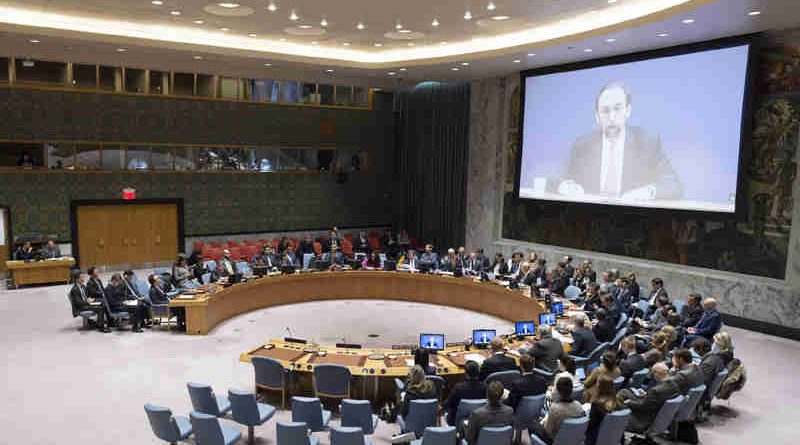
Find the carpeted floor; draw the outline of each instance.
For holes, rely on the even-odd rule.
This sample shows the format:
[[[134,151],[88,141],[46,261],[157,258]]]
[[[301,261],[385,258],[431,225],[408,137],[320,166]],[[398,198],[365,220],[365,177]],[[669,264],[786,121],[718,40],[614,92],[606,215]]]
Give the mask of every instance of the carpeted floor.
[[[222,395],[230,388],[253,389],[251,366],[238,362],[238,354],[270,338],[291,334],[324,343],[347,342],[376,346],[415,342],[418,332],[429,331],[445,333],[449,342],[466,338],[474,327],[496,328],[500,334],[514,329],[510,323],[485,315],[440,306],[386,301],[339,301],[306,303],[254,311],[223,323],[208,336],[188,336],[155,329],[136,334],[126,330],[106,334],[78,329],[80,321],[71,319],[65,286],[52,286],[0,292],[0,345],[7,359],[1,375],[7,386],[3,394],[5,409],[0,410],[0,435],[3,443],[48,444],[133,444],[160,443],[151,433],[143,408],[146,401],[169,407],[177,414],[187,415],[191,408],[185,384],[190,381],[210,383]],[[792,422],[800,417],[800,389],[791,376],[800,368],[800,343],[730,327],[738,352],[748,368],[748,385],[728,403],[718,404],[710,421],[700,427],[701,443],[712,445],[743,444],[796,444],[800,436]],[[376,445],[386,444],[398,426],[381,423],[372,440]],[[274,420],[256,430],[260,443],[275,443]],[[288,412],[278,412],[277,419],[288,420]],[[327,434],[316,433],[327,444]],[[227,425],[239,426],[229,420],[223,420]]]

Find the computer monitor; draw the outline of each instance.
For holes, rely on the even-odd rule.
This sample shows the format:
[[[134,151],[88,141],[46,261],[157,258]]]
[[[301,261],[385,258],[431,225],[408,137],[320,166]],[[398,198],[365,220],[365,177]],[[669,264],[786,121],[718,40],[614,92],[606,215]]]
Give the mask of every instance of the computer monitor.
[[[517,321],[515,324],[515,334],[519,337],[523,337],[535,335],[535,323],[532,319],[531,321]]]
[[[555,326],[557,323],[557,319],[556,314],[552,313],[541,313],[539,316],[539,321],[540,325],[546,325]]]
[[[473,330],[473,337],[472,335],[474,345],[488,345],[491,341],[496,335],[496,330],[482,329]]]
[[[563,302],[552,302],[551,305],[551,313],[555,314],[556,316],[563,315],[564,311],[563,304]]]
[[[443,350],[445,345],[445,338],[444,334],[420,334],[419,341],[419,347],[432,350]]]

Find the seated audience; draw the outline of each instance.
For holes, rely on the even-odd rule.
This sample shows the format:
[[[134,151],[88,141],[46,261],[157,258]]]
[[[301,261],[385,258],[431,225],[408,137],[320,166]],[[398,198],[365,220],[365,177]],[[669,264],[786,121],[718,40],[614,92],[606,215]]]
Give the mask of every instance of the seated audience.
[[[614,339],[616,332],[616,324],[613,319],[606,317],[606,312],[603,308],[595,312],[596,321],[597,321],[592,330],[598,342],[602,343],[606,342],[610,342]]]
[[[185,287],[193,278],[193,274],[189,270],[185,256],[182,254],[180,254],[173,265],[172,270],[172,275],[174,283],[177,287]]]
[[[375,270],[381,268],[381,261],[379,255],[373,251],[362,261],[362,268],[370,270]]]
[[[545,288],[549,287],[549,282],[547,274],[546,265],[546,260],[542,258],[539,258],[536,263],[536,266],[533,271],[534,275],[534,286],[536,289],[541,288]]]
[[[339,246],[336,244],[331,244],[329,252],[324,255],[325,260],[331,263],[331,267],[336,268],[340,267],[344,265],[344,257],[343,253],[339,250]]]
[[[449,248],[446,255],[442,257],[440,264],[440,270],[446,272],[455,272],[463,269],[462,263],[460,259],[456,253],[455,249]]]
[[[40,251],[40,256],[44,259],[53,259],[63,257],[59,248],[55,243],[53,239],[49,239],[46,244]]]
[[[69,297],[75,312],[87,311],[91,311],[95,313],[97,317],[96,325],[99,330],[106,333],[111,332],[105,324],[105,308],[101,305],[91,305],[96,300],[90,296],[86,287],[86,276],[78,271],[74,276],[74,284],[69,293]]]
[[[509,388],[509,393],[504,403],[512,408],[516,411],[518,405],[522,397],[545,394],[548,385],[545,379],[542,375],[533,372],[534,364],[534,359],[530,356],[526,354],[522,354],[519,361],[522,374],[520,378],[511,383]]]
[[[636,347],[636,340],[634,336],[627,336],[620,341],[620,354],[619,356],[621,359],[619,363],[620,373],[626,380],[631,378],[634,373],[647,367],[643,354],[638,354]]]
[[[650,346],[651,348],[659,351],[662,355],[662,356],[666,357],[669,352],[672,341],[670,334],[663,331],[658,331],[652,338]]]
[[[397,269],[402,270],[415,271],[419,270],[418,267],[416,253],[415,249],[409,249],[405,255],[400,257],[397,264]]]
[[[715,334],[719,331],[722,323],[720,315],[717,311],[717,303],[715,299],[711,298],[706,298],[703,302],[703,307],[704,311],[701,317],[695,325],[687,328],[687,334],[685,340],[685,344],[690,344],[695,339],[699,337],[703,337],[711,340]]]
[[[361,253],[368,254],[372,252],[372,249],[366,231],[362,230],[359,233],[359,237],[354,240],[353,245],[353,251],[357,253]]]
[[[105,296],[105,288],[100,277],[100,272],[96,267],[92,266],[87,269],[88,281],[86,287],[89,297],[93,298],[99,300]]]
[[[19,261],[31,261],[35,260],[37,255],[29,241],[25,241],[21,246],[16,249],[13,255],[13,259]]]
[[[667,298],[667,301],[669,301],[669,297],[664,285],[662,278],[653,278],[651,281],[651,290],[648,296],[647,295],[647,300],[651,306],[655,305],[657,298],[663,296]]]
[[[513,409],[501,403],[501,399],[504,389],[502,383],[495,381],[487,385],[486,394],[487,403],[473,411],[469,418],[465,438],[468,444],[474,445],[478,443],[478,440],[481,429],[485,426],[500,426],[511,425],[513,421]]]
[[[577,418],[585,416],[585,412],[579,402],[572,399],[573,384],[571,380],[567,378],[561,377],[556,380],[556,396],[553,401],[547,414],[540,424],[535,424],[533,430],[534,434],[546,443],[551,444],[558,432],[564,419],[571,418]]]
[[[712,351],[719,352],[725,366],[727,367],[734,357],[734,347],[729,332],[721,331],[713,336]]]
[[[550,292],[555,295],[562,296],[564,295],[564,292],[569,285],[569,279],[564,273],[563,269],[561,267],[557,267],[552,270],[550,288]]]
[[[433,251],[433,244],[426,244],[424,248],[424,252],[420,256],[418,263],[420,271],[425,272],[432,272],[438,270],[439,262],[438,254]]]
[[[602,295],[600,289],[600,285],[593,283],[587,285],[584,295],[584,305],[583,309],[587,312],[594,312],[602,307]]]
[[[293,247],[290,245],[283,251],[280,264],[282,268],[295,268],[295,269],[300,267],[300,260],[296,254]]]
[[[680,348],[674,351],[672,358],[671,378],[677,385],[681,394],[686,395],[690,389],[703,384],[704,382],[704,376],[701,370],[692,360],[692,353],[687,349]]]
[[[221,264],[225,271],[225,276],[234,275],[236,272],[235,264],[231,257],[231,252],[227,249],[223,249],[223,258],[218,263],[220,266]]]
[[[195,248],[192,252],[188,258],[186,263],[194,278],[198,280],[202,280],[202,277],[206,272],[204,265],[204,259],[201,250]]]
[[[674,338],[673,346],[678,346],[684,344],[685,334],[685,330],[682,325],[682,320],[680,316],[677,312],[671,311],[667,316],[667,326],[673,330],[675,335]]]
[[[490,343],[490,348],[492,356],[483,361],[480,372],[480,380],[484,381],[488,375],[497,372],[511,370],[516,370],[517,366],[516,362],[512,357],[506,356],[503,344],[503,340],[499,337],[494,337]]]
[[[502,253],[498,252],[495,255],[494,261],[490,264],[488,272],[494,274],[494,276],[503,276],[508,274],[508,264],[505,260]],[[476,271],[480,270],[480,265],[476,255],[474,256],[470,253],[470,257],[467,262],[468,264],[468,269],[472,271]]]
[[[651,369],[651,374],[654,384],[650,389],[645,392],[635,392],[630,389],[624,389],[619,392],[618,397],[625,407],[631,409],[631,419],[626,430],[637,433],[643,433],[648,429],[655,419],[659,411],[666,401],[680,395],[680,391],[677,385],[673,380],[669,379],[669,370],[664,363],[658,362]]]
[[[281,265],[281,260],[274,252],[273,248],[269,245],[264,245],[262,253],[254,256],[252,260],[254,269],[260,268],[265,269],[269,272],[277,271]]]
[[[299,245],[297,254],[301,259],[306,254],[310,254],[316,256],[316,253],[314,249],[314,242],[310,234],[306,234],[302,241],[301,241]]]
[[[486,391],[486,385],[479,380],[480,366],[474,361],[467,361],[465,365],[465,380],[454,385],[448,397],[443,406],[446,417],[446,421],[448,425],[454,425],[458,407],[462,399],[481,399],[485,397]]]
[[[106,287],[104,293],[111,312],[121,312],[126,311],[130,313],[130,320],[132,324],[132,331],[138,333],[143,332],[141,326],[142,319],[140,318],[141,312],[138,306],[125,306],[126,299],[123,280],[120,274],[113,274],[109,283]]]
[[[522,262],[523,256],[522,252],[514,252],[511,258],[508,262],[507,270],[508,269],[507,275],[508,275],[514,278],[517,276],[520,270]]]
[[[561,266],[565,274],[568,279],[572,279],[574,277],[576,270],[572,264],[573,258],[568,255],[562,257],[563,266]]]
[[[148,276],[148,280],[150,285],[149,293],[149,297],[152,304],[162,305],[169,303],[169,297],[167,296],[167,292],[163,289],[162,278],[157,274],[152,274]]]
[[[597,278],[597,273],[592,267],[592,263],[588,260],[584,260],[582,264],[581,269],[585,278],[591,283],[596,282]]]
[[[561,341],[552,337],[552,330],[551,326],[542,324],[537,328],[537,340],[532,345],[528,342],[529,348],[521,348],[520,352],[526,353],[534,359],[536,368],[552,373],[558,372],[559,359],[566,356]]]
[[[598,345],[598,343],[592,331],[585,327],[586,319],[583,314],[577,314],[574,318],[574,322],[572,326],[572,332],[573,342],[571,346],[571,355],[582,357],[588,356]]]
[[[423,368],[419,365],[415,365],[410,369],[404,391],[400,395],[401,399],[399,404],[401,407],[400,412],[404,417],[408,415],[409,408],[411,400],[424,399],[436,399],[437,397],[435,385],[431,381],[426,378],[426,374]]]
[[[607,376],[599,376],[597,382],[595,391],[587,402],[591,404],[589,415],[589,422],[587,428],[585,440],[585,445],[595,445],[597,441],[597,437],[602,423],[606,415],[614,411],[623,408],[616,396],[613,380]]]
[[[703,315],[702,298],[699,294],[693,293],[689,294],[686,305],[687,309],[687,313],[682,325],[685,328],[691,327],[697,324],[697,323]]]
[[[704,338],[701,337],[694,340],[692,344],[692,348],[701,358],[700,362],[698,366],[704,377],[704,383],[708,389],[709,388],[717,374],[725,367],[724,360],[720,352],[711,352],[711,342]]]
[[[615,325],[617,324],[620,319],[622,314],[624,311],[621,306],[610,294],[601,292],[601,304],[606,313],[606,318],[610,319]]]
[[[627,282],[632,302],[633,303],[639,301],[640,297],[640,293],[641,289],[636,276],[634,273],[629,273],[627,278]]]
[[[590,402],[597,391],[597,383],[600,378],[607,377],[613,380],[620,376],[621,372],[617,362],[616,352],[611,351],[605,351],[602,356],[600,362],[600,366],[596,367],[585,380],[584,385],[584,402]]]

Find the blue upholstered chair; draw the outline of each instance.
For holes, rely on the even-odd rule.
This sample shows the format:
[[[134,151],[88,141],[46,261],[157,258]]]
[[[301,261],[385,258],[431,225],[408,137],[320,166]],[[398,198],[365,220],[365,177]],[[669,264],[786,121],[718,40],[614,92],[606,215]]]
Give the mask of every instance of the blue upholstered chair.
[[[360,427],[365,435],[373,434],[378,423],[378,416],[373,414],[371,403],[367,400],[361,400],[343,399],[340,409],[341,417],[341,426],[346,427]]]
[[[302,268],[305,270],[310,268],[310,264],[314,256],[314,254],[309,253],[305,253],[304,255],[303,253],[302,264]]]
[[[255,394],[245,391],[230,389],[228,392],[228,397],[231,403],[233,421],[248,427],[248,440],[251,444],[254,439],[254,427],[261,425],[274,416],[276,408],[268,404],[258,403],[256,400]]]
[[[706,385],[700,385],[690,389],[683,402],[676,413],[672,423],[676,424],[679,422],[686,422],[694,419],[697,411],[697,408],[706,391]],[[673,434],[673,441],[677,440],[677,428],[672,428]]]
[[[478,435],[477,445],[507,445],[511,444],[513,431],[511,425],[505,426],[496,426],[498,427],[486,426],[482,427]],[[462,445],[468,445],[466,438],[461,440]]]
[[[211,386],[197,383],[188,383],[187,387],[194,411],[218,417],[224,415],[230,410],[231,406],[230,401],[224,396],[216,396],[212,390]]]
[[[521,398],[514,414],[514,419],[513,426],[515,437],[518,433],[521,440],[522,431],[531,429],[535,423],[537,423],[541,417],[541,413],[545,403],[545,394],[533,396],[525,396]]]
[[[117,323],[117,327],[120,328],[122,321],[130,321],[130,313],[124,310],[117,312],[113,312],[110,307],[106,296],[104,294],[101,299],[107,315],[108,319],[113,321]]]
[[[78,317],[79,315],[82,319],[82,325],[83,329],[88,328],[88,320],[94,320],[97,318],[97,314],[93,311],[79,311],[75,306],[71,298],[67,294],[67,299],[70,304],[72,312],[73,317]]]
[[[277,445],[317,445],[319,440],[317,437],[309,435],[308,425],[304,422],[277,422],[276,427],[277,425]]]
[[[634,373],[629,380],[628,384],[628,388],[640,388],[644,383],[644,382],[649,375],[650,371],[647,367]]]
[[[211,279],[211,273],[208,272],[201,275],[201,284],[206,284],[210,283]]]
[[[194,433],[195,441],[196,445],[231,445],[236,443],[241,437],[241,433],[238,429],[220,424],[219,419],[215,416],[193,411],[190,414],[190,419]]]
[[[564,419],[555,438],[553,440],[552,445],[581,445],[584,443],[585,435],[589,420],[588,415],[580,418],[570,418]],[[547,445],[544,441],[534,434],[531,434],[531,445]]]
[[[588,378],[593,364],[598,364],[601,356],[607,350],[610,345],[609,341],[599,344],[587,357],[571,356],[575,362],[576,367],[580,367],[583,368],[585,374]]]
[[[147,299],[149,295],[150,286],[147,280],[144,280],[137,278],[135,280],[135,286],[137,291],[139,295],[143,296]]]
[[[181,416],[173,416],[171,411],[168,408],[149,404],[145,404],[144,407],[152,430],[155,436],[164,441],[174,444],[187,438],[192,434],[192,427],[188,418]]]
[[[644,300],[641,300],[635,303],[635,307],[640,311],[642,315],[641,317],[644,321],[645,320],[649,319],[648,312],[650,305],[648,301]]]
[[[487,385],[494,381],[498,381],[502,383],[505,388],[509,388],[512,383],[521,377],[520,371],[514,370],[510,370],[508,371],[500,371],[492,373],[485,378],[485,384]]]
[[[158,275],[161,277],[165,275],[171,275],[171,273],[170,269],[161,267],[162,268],[154,268],[153,270],[153,274]]]
[[[403,433],[414,432],[419,438],[422,434],[427,426],[436,426],[437,421],[437,417],[438,400],[434,399],[417,399],[410,401],[407,416],[398,415],[397,420]]]
[[[621,341],[627,334],[627,327],[622,327],[624,328],[619,329],[615,335],[611,342],[610,349],[615,350],[618,346]]]
[[[724,367],[715,377],[712,382],[707,395],[709,407],[710,404],[716,396],[722,384],[728,375],[728,370]]]
[[[319,398],[315,398],[294,396],[292,400],[291,408],[292,412],[292,422],[305,422],[309,429],[313,432],[323,431],[328,428],[331,416],[331,412],[323,409]]]
[[[340,398],[342,399],[350,397],[352,376],[348,368],[344,366],[333,364],[321,364],[314,367],[313,372],[313,382],[314,396],[319,397]]]
[[[330,441],[331,445],[369,445],[371,444],[365,437],[363,430],[359,427],[337,427],[335,426],[330,428]]]
[[[553,384],[555,376],[555,373],[547,371],[543,369],[538,368],[534,368],[533,373],[537,374],[543,377],[548,385],[549,385]]]
[[[597,438],[596,445],[618,445],[622,443],[622,439],[626,428],[630,420],[631,412],[629,409],[622,409],[607,414],[600,425]]]
[[[421,439],[417,439],[411,442],[411,445],[455,445],[457,440],[456,433],[456,428],[453,426],[445,426],[443,427],[426,427]]]
[[[206,260],[208,261],[204,261],[203,265],[205,269],[206,270],[210,273],[216,270],[216,261],[212,260]]]
[[[629,317],[626,313],[621,313],[620,318],[617,323],[615,329],[618,331],[624,327],[626,327],[627,322]]]
[[[249,265],[247,261],[240,261],[235,263],[235,268],[237,272],[243,275],[250,275],[252,274],[252,270]]]
[[[257,389],[262,389],[281,392],[281,407],[285,409],[285,398],[289,383],[289,372],[276,360],[266,357],[255,356],[251,358],[251,362],[254,368],[255,380],[255,385]]]
[[[684,301],[680,300],[672,300],[671,303],[674,306],[676,313],[682,317],[686,317],[688,313],[688,307],[686,303]]]
[[[461,399],[458,406],[454,420],[455,424],[450,426],[456,427],[458,432],[464,432],[464,421],[468,419],[472,412],[478,408],[486,404],[486,399]],[[448,422],[442,422],[446,425]]]
[[[662,434],[667,432],[673,421],[684,400],[684,396],[680,395],[674,398],[667,400],[661,408],[653,422],[645,433],[646,436],[652,436]]]
[[[446,385],[445,380],[441,376],[433,375],[426,375],[426,379],[430,381],[434,384],[436,390],[437,398],[441,399],[443,395],[445,386]]]

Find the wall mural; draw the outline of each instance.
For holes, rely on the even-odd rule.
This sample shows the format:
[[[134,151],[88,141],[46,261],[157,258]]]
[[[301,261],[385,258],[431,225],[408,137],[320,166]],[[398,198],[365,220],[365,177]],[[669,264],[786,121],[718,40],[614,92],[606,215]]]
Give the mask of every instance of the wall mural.
[[[506,144],[506,171],[504,187],[503,237],[561,246],[782,279],[784,279],[792,213],[792,189],[797,170],[798,133],[800,129],[800,30],[769,36],[768,48],[762,51],[757,81],[752,128],[752,156],[745,170],[748,197],[746,220],[677,216],[666,213],[624,209],[605,210],[601,207],[582,206],[578,207],[549,202],[516,201],[513,197],[518,140],[517,124],[520,106],[520,91],[517,85],[508,101],[509,117]]]

